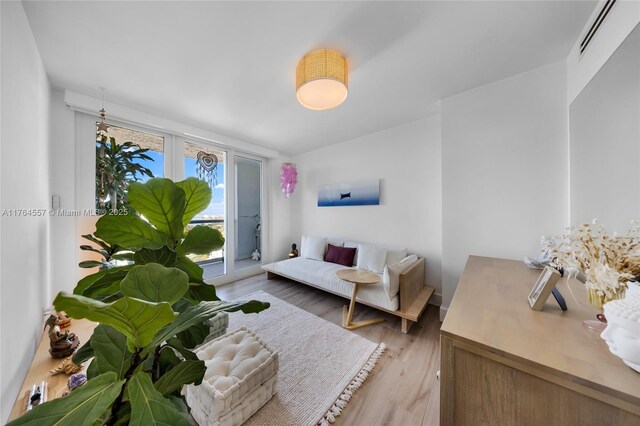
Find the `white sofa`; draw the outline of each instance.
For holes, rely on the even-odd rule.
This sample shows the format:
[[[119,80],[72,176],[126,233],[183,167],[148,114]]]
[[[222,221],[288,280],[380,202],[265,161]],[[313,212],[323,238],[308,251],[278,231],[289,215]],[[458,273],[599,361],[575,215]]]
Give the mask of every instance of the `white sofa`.
[[[402,331],[406,333],[414,322],[419,319],[433,292],[432,288],[424,286],[425,259],[415,256],[407,256],[407,249],[396,249],[374,246],[386,251],[382,271],[379,265],[371,270],[370,265],[360,265],[361,269],[365,268],[379,275],[381,280],[378,284],[361,286],[357,296],[357,302],[391,313],[402,318]],[[267,277],[271,279],[277,276],[288,278],[350,299],[354,285],[338,278],[335,272],[347,268],[358,269],[358,257],[365,248],[373,246],[350,241],[344,241],[337,239],[325,239],[324,248],[319,241],[315,241],[316,253],[309,253],[309,243],[304,239],[317,237],[304,237],[299,257],[264,265],[263,269],[267,271]],[[353,265],[346,266],[321,260],[328,244],[358,248]],[[360,261],[365,264],[367,259],[360,256]]]

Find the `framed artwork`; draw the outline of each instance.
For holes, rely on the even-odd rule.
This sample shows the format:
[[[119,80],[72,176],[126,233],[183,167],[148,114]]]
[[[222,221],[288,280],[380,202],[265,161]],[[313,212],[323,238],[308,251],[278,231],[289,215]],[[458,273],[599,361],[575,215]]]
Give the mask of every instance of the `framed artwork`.
[[[366,205],[380,205],[379,189],[380,190],[379,180],[371,180],[364,182],[356,183],[334,184],[321,186],[318,191],[317,207],[347,206]]]
[[[557,270],[546,265],[531,291],[528,298],[531,308],[535,310],[541,311],[549,296],[552,292],[561,275]]]

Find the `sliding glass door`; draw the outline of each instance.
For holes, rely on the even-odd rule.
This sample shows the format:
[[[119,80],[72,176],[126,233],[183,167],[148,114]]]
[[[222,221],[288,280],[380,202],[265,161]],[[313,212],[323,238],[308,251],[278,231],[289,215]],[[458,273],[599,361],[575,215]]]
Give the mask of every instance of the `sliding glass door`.
[[[262,205],[262,161],[236,155],[235,160],[235,212],[236,216],[235,227],[235,254],[234,265],[236,271],[261,265],[262,249],[262,215],[261,211]]]
[[[184,141],[184,178],[195,177],[208,183],[212,191],[212,198],[210,204],[192,220],[188,227],[192,227],[196,225],[205,225],[219,230],[227,240],[227,232],[226,221],[227,213],[225,191],[225,168],[227,155],[224,151],[205,145]],[[204,271],[204,280],[227,274],[227,265],[224,247],[209,254],[193,256],[192,260],[200,264]]]
[[[112,163],[118,161],[118,167],[122,168],[125,183],[137,180],[143,182],[153,177],[163,177],[178,181],[192,176],[207,183],[212,191],[212,199],[208,206],[191,221],[187,228],[203,225],[219,230],[225,238],[225,247],[205,255],[195,255],[191,258],[203,268],[205,281],[216,284],[227,282],[251,275],[260,267],[266,246],[263,242],[265,216],[263,175],[263,159],[196,137],[178,135],[128,123],[123,123],[110,120],[108,131],[101,133],[98,129],[95,117],[81,113],[79,120],[83,141],[97,134],[95,145],[81,143],[82,151],[77,155],[85,157],[95,156],[95,168],[87,167],[78,173],[91,177],[78,181],[78,193],[83,194],[79,205],[93,205],[99,211],[126,203],[127,185],[110,185],[114,179],[109,173],[115,167]],[[122,188],[118,193],[114,188]]]

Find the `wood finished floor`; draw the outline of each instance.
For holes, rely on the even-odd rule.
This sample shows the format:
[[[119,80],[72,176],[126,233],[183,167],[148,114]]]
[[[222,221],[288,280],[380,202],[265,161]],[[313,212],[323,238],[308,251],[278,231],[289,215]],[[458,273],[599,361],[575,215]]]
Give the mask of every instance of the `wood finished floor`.
[[[388,348],[363,386],[356,393],[334,425],[370,426],[379,425],[406,426],[435,426],[439,424],[439,383],[436,378],[440,358],[439,337],[440,322],[437,307],[429,305],[421,320],[412,327],[409,334],[400,333],[400,318],[357,304],[354,321],[384,317],[385,322],[354,330],[358,334],[374,342],[384,342]],[[226,285],[217,287],[219,297],[228,300],[261,290],[337,325],[341,324],[343,306],[348,300],[302,284],[282,278],[267,280],[265,273]]]

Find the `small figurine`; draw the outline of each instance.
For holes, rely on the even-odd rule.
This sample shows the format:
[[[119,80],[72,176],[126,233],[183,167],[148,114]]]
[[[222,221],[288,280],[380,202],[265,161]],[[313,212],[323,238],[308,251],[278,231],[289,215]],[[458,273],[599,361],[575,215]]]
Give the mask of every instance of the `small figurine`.
[[[61,312],[55,312],[58,317],[59,321],[59,325],[61,329],[65,329],[71,325],[71,318],[69,317],[65,314]]]
[[[50,315],[44,326],[49,326],[49,330],[48,334],[50,341],[50,346],[49,353],[54,358],[62,358],[69,357],[76,350],[79,345],[79,339],[75,334],[68,331],[61,332],[59,322],[59,318],[55,315]]]
[[[46,382],[42,381],[39,387],[35,383],[31,389],[27,401],[26,411],[29,411],[35,407],[45,402],[46,402]]]
[[[251,256],[251,259],[255,261],[259,261],[261,257],[261,255],[258,249],[255,249]]]
[[[49,371],[53,375],[61,374],[63,373],[69,375],[77,373],[82,370],[82,366],[74,364],[70,357],[68,357],[57,367]]]
[[[294,258],[299,256],[299,253],[297,249],[297,245],[294,243],[293,242],[291,251],[289,254],[289,258]]]

